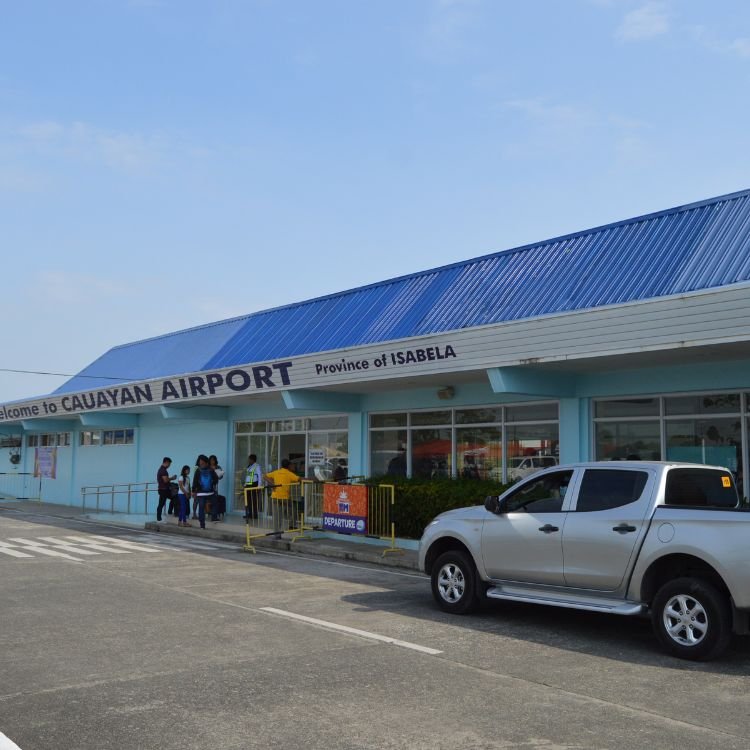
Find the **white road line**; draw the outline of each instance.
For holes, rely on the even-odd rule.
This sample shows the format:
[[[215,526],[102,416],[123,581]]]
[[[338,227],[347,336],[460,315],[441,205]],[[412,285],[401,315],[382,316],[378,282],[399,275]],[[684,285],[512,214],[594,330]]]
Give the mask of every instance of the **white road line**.
[[[115,546],[108,546],[101,543],[89,540],[87,537],[67,536],[66,539],[69,539],[79,545],[89,547],[93,550],[96,550],[100,552],[116,554],[131,554],[133,550],[120,549]]]
[[[0,553],[19,558],[31,558],[34,556],[23,552],[21,552],[13,548],[13,545],[9,545],[3,542],[0,542]],[[2,750],[2,745],[0,745],[0,750]]]
[[[85,556],[98,555],[101,553],[100,552],[82,548],[82,545],[76,546],[60,538],[52,537],[36,537],[43,542],[47,542],[55,547],[58,547],[66,551]]]
[[[305,616],[271,607],[264,607],[259,609],[261,611],[285,617],[327,629],[354,635],[368,639],[386,643],[413,650],[430,655],[442,654],[442,651],[385,636],[367,631],[361,630],[338,624]]]
[[[49,556],[65,558],[77,562],[85,562],[82,560],[66,553],[51,549],[49,549],[44,545],[35,541],[23,538],[9,538],[9,541],[13,542],[17,542],[21,545],[22,549],[30,550],[36,553]]]
[[[0,750],[21,750],[21,748],[12,741],[5,735],[0,731]]]

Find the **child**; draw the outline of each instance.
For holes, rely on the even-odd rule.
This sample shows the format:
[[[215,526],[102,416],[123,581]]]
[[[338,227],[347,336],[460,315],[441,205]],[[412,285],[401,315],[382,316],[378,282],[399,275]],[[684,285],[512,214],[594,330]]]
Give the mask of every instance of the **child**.
[[[178,483],[179,492],[178,495],[178,525],[185,527],[191,526],[187,519],[189,514],[190,507],[189,502],[191,495],[190,466],[186,465],[182,467]]]

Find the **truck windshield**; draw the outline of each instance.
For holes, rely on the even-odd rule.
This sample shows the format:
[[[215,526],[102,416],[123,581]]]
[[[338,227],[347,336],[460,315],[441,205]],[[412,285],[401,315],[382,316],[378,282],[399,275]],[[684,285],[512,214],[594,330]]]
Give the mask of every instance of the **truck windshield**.
[[[739,500],[736,488],[731,474],[725,471],[695,468],[674,468],[669,471],[666,484],[665,505],[716,508],[733,508],[738,506]]]

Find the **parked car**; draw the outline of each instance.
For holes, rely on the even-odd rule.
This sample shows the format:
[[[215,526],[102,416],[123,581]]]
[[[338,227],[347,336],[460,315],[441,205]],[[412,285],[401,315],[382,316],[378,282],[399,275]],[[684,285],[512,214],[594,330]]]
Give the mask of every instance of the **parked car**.
[[[630,616],[648,614],[661,647],[676,657],[703,661],[717,656],[727,647],[732,633],[750,634],[750,514],[741,509],[732,474],[727,468],[701,465],[634,461],[630,462],[598,462],[551,467],[524,479],[500,496],[488,497],[484,505],[450,511],[437,516],[426,528],[420,544],[420,566],[431,578],[434,599],[443,610],[459,614],[469,613],[484,599],[509,600]]]
[[[534,456],[517,457],[508,459],[507,477],[509,481],[519,480],[542,469],[556,466],[559,462],[555,456],[547,455],[536,455]]]

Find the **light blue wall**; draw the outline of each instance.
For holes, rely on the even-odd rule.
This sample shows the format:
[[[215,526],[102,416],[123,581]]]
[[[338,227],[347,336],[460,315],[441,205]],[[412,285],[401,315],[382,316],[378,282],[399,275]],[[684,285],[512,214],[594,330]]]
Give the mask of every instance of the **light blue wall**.
[[[164,419],[161,413],[140,414],[134,446],[79,447],[79,431],[73,432],[71,448],[58,448],[58,475],[56,480],[43,480],[43,498],[53,502],[76,504],[80,502],[80,487],[84,485],[153,481],[163,455],[172,456],[175,474],[184,463],[192,467],[199,453],[215,453],[228,474],[220,490],[230,498],[232,489],[231,471],[235,466],[233,431],[235,421],[305,417],[334,413],[286,408],[280,395],[271,398],[230,407],[227,419],[183,421]],[[563,462],[589,460],[592,454],[591,441],[592,398],[628,396],[676,392],[750,389],[750,361],[728,361],[666,367],[568,374],[559,382],[570,392],[572,382],[575,395],[560,398],[560,457]],[[403,388],[361,396],[361,412],[349,413],[349,468],[352,475],[366,473],[368,462],[368,420],[370,412],[450,408],[545,400],[534,396],[495,393],[488,382],[455,386],[455,397],[449,400],[439,400],[436,388]],[[24,447],[21,471],[33,471],[34,450]]]

